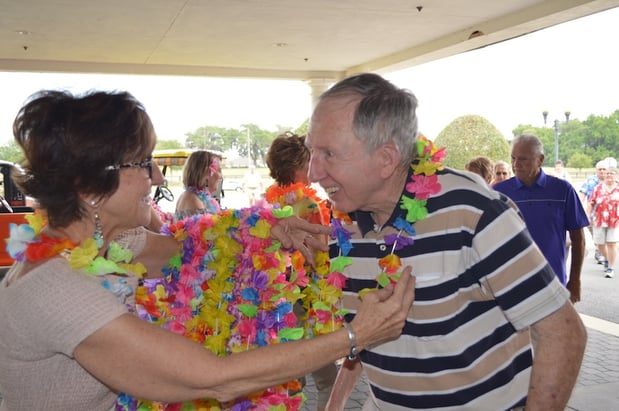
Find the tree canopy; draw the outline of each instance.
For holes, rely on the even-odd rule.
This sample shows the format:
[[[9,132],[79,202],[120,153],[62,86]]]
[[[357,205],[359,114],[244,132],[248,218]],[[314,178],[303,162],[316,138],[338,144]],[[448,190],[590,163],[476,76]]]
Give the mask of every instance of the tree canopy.
[[[446,148],[446,157],[444,163],[447,166],[458,169],[464,169],[465,164],[474,157],[482,156],[487,157],[494,162],[500,160],[508,161],[510,154],[510,148],[508,142],[499,130],[486,119],[478,115],[466,115],[457,118],[453,121],[441,131],[435,140],[435,145]]]
[[[568,167],[577,168],[592,168],[596,162],[607,157],[617,157],[619,153],[619,110],[607,116],[602,115],[598,116],[591,115],[585,120],[571,119],[567,122],[563,121],[558,124],[559,157]],[[533,134],[539,137],[543,144],[545,155],[545,166],[554,166],[555,150],[555,135],[554,124],[548,127],[537,127],[521,124],[512,131],[515,136],[525,133]]]

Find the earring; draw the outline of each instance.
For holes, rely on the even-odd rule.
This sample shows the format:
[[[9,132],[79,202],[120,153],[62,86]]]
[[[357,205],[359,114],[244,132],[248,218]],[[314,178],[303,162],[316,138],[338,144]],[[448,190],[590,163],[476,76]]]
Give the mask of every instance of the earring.
[[[100,217],[97,211],[95,211],[94,214],[95,231],[94,232],[93,237],[96,243],[97,247],[97,248],[101,249],[104,243],[102,226],[101,224]]]

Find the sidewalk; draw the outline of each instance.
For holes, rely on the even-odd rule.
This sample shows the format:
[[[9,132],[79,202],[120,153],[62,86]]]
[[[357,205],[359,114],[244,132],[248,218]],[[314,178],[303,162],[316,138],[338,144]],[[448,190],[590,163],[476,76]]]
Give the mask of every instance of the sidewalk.
[[[577,411],[602,411],[619,410],[619,325],[593,317],[581,315],[588,332],[588,340],[583,362],[577,383],[566,410]],[[364,378],[357,385],[352,395],[348,401],[345,409],[351,411],[360,411],[368,394],[367,385]],[[305,391],[307,399],[301,411],[316,411],[316,390],[310,375],[308,376]]]
[[[619,409],[619,325],[593,317],[581,315],[588,332],[588,340],[583,363],[579,376],[578,381],[568,405],[568,410],[581,411],[605,411]]]

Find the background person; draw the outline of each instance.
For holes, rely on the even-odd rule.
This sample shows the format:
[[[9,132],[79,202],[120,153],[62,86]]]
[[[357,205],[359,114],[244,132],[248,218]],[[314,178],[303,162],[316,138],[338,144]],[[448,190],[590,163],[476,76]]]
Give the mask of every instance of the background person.
[[[505,161],[500,160],[495,163],[494,168],[494,177],[492,182],[492,186],[511,177],[512,176],[511,171],[511,166]]]
[[[491,160],[487,157],[479,156],[481,157],[476,157],[468,161],[465,165],[465,169],[481,176],[487,184],[491,184],[493,177],[493,164]]]
[[[46,221],[34,216],[29,226],[14,227],[7,245],[16,261],[0,284],[0,364],[0,391],[3,397],[2,409],[12,411],[111,410],[119,390],[141,398],[172,402],[206,397],[227,401],[262,387],[267,387],[304,375],[349,353],[354,342],[345,328],[318,338],[257,349],[222,358],[215,355],[201,345],[142,320],[132,314],[132,300],[139,273],[156,278],[180,246],[173,237],[159,235],[143,228],[149,223],[151,208],[148,199],[152,185],[161,184],[163,177],[151,158],[156,139],[152,124],[142,105],[128,93],[93,92],[76,98],[66,92],[44,91],[36,94],[21,108],[14,122],[15,139],[24,152],[23,174],[13,176],[20,190],[36,199]],[[352,324],[357,350],[398,337],[413,297],[413,280],[409,269],[395,288],[366,296],[359,315]],[[299,229],[317,235],[328,231],[298,219],[279,220],[272,232],[280,237],[283,247],[301,247],[304,241],[316,246],[321,244],[306,235],[299,236]]]
[[[265,193],[265,201],[280,208],[287,206],[292,206],[295,215],[309,222],[324,225],[329,225],[329,211],[325,201],[317,196],[316,191],[309,186],[308,171],[310,156],[309,149],[304,145],[305,137],[288,132],[275,138],[271,144],[266,156],[266,163],[275,182],[272,186],[268,187]],[[337,367],[334,362],[312,373],[318,395],[317,406],[318,411],[324,410],[337,374]],[[299,318],[303,317],[303,311],[309,311],[315,301],[320,301],[320,295],[315,300],[311,289],[305,288],[302,293],[306,295],[303,306],[296,304],[295,310]],[[319,281],[320,275],[315,272],[312,267],[306,264],[304,268]]]
[[[220,180],[222,179],[221,167],[219,157],[205,150],[200,150],[192,153],[188,158],[183,169],[183,179],[184,190],[180,195],[176,203],[175,214],[175,220],[181,220],[191,215],[200,214],[215,214],[221,210],[218,201],[210,194],[218,189]]]
[[[396,87],[376,74],[361,74],[339,81],[321,96],[311,118],[306,143],[312,154],[309,173],[310,181],[321,184],[332,203],[332,226],[335,232],[330,245],[331,264],[341,264],[347,278],[342,304],[354,317],[359,297],[380,284],[388,284],[405,264],[412,266],[416,279],[415,300],[400,339],[348,358],[340,370],[327,410],[342,409],[363,368],[371,388],[364,410],[410,409],[507,410],[525,405],[531,409],[565,409],[578,374],[586,341],[586,331],[564,288],[528,234],[524,223],[510,200],[465,174],[443,167],[444,151],[433,146],[429,140],[417,138],[417,101],[413,93]],[[531,331],[537,335],[535,356],[530,343]]]
[[[594,188],[588,203],[588,215],[592,215],[591,224],[593,227],[593,240],[604,258],[605,274],[606,279],[614,277],[614,270],[616,259],[616,249],[619,238],[619,185],[617,182],[617,176],[618,170],[614,167],[610,167],[598,185]]]
[[[523,134],[513,139],[511,148],[512,166],[515,176],[492,187],[504,194],[515,202],[522,214],[531,235],[561,282],[570,291],[572,303],[580,301],[581,284],[580,280],[585,251],[585,240],[583,228],[589,225],[588,217],[575,190],[569,182],[546,174],[542,168],[545,156],[542,143],[535,135]],[[571,260],[569,276],[567,275],[566,266],[567,244],[566,233],[568,231],[571,245]]]
[[[258,172],[257,173],[255,165],[250,165],[249,169],[243,178],[243,192],[247,195],[249,202],[249,207],[256,205],[261,196],[264,189],[263,185],[262,178]]]
[[[594,188],[602,181],[605,176],[607,169],[611,167],[616,167],[617,163],[615,159],[610,157],[596,162],[596,173],[593,175],[588,177],[580,187],[578,194],[583,204],[583,206],[587,211],[590,222],[593,218],[592,213],[595,210],[593,205],[590,209],[589,201]],[[596,244],[594,258],[598,264],[604,264],[606,259]],[[593,224],[588,227],[592,236],[593,234]]]
[[[570,182],[571,179],[569,174],[565,168],[564,167],[562,160],[556,160],[553,175],[558,178],[566,181]]]

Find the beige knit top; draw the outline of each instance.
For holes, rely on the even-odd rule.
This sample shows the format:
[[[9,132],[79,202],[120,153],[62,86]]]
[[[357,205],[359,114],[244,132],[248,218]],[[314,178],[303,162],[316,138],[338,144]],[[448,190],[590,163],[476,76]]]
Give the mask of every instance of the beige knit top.
[[[69,268],[68,261],[62,257],[53,257],[7,286],[7,281],[15,267],[10,270],[0,286],[0,393],[3,398],[2,410],[15,411],[38,410],[57,411],[108,411],[113,407],[116,395],[81,367],[73,357],[74,350],[80,342],[113,320],[128,312],[126,303],[133,300],[122,302],[100,284],[101,278],[74,271]],[[123,234],[123,242],[137,255],[142,251],[145,241],[145,233],[141,228]],[[126,279],[134,290],[138,280],[134,275]],[[118,276],[106,275],[106,279],[112,283],[118,280]]]

